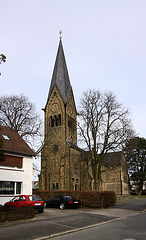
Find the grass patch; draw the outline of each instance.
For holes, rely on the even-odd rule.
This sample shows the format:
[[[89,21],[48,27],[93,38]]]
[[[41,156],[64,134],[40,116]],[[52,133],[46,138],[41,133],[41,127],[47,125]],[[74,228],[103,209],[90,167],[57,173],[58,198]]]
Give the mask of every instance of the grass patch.
[[[133,197],[144,198],[146,198],[146,195],[133,195]]]

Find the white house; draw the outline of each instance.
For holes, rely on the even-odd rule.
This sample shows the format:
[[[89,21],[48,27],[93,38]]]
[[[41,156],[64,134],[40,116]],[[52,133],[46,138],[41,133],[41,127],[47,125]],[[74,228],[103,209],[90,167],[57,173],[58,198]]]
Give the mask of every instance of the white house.
[[[32,150],[16,131],[8,127],[7,127],[0,125],[0,204],[3,204],[8,201],[12,199],[14,195],[21,194],[32,194],[32,173],[33,169],[32,159],[35,154]]]

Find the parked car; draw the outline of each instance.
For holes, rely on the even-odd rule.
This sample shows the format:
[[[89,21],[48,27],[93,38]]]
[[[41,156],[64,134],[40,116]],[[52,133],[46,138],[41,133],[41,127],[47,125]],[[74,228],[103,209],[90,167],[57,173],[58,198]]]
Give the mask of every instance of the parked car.
[[[133,195],[138,195],[139,193],[138,192],[133,190],[133,192],[131,189],[130,194]]]
[[[0,205],[0,209],[3,209],[4,207],[1,203]]]
[[[76,208],[80,206],[81,205],[81,201],[79,200],[77,200],[70,196],[57,196],[53,198],[48,200],[44,200],[45,206],[46,207],[53,207],[62,209],[67,208]]]
[[[14,206],[20,208],[24,206],[30,206],[32,207],[39,212],[41,212],[41,214],[44,210],[44,201],[39,197],[41,196],[33,195],[18,195],[20,196],[16,196],[10,201],[5,203],[4,206],[5,207],[10,206]]]

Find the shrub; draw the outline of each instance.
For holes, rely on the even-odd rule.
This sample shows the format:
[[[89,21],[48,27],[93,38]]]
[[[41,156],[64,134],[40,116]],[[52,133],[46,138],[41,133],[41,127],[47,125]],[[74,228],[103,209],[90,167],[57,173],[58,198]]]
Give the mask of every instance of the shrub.
[[[80,199],[81,201],[82,206],[89,207],[101,207],[106,208],[114,205],[116,201],[116,196],[115,192],[111,191],[45,191],[35,190],[35,194],[39,195],[43,200],[46,200],[54,197],[58,195],[69,195],[77,199]]]

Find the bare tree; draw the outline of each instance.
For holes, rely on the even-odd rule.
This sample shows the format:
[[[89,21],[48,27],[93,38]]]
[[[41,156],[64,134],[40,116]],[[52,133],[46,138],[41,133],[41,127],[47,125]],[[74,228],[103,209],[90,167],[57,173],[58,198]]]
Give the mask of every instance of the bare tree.
[[[0,148],[4,147],[3,146],[3,141],[1,137],[0,139]],[[1,127],[0,129],[1,131]]]
[[[2,62],[6,62],[6,56],[4,54],[0,54],[0,65]]]
[[[23,139],[33,147],[35,148],[34,143],[36,144],[36,138],[41,138],[42,136],[42,121],[40,118],[39,114],[36,112],[35,105],[29,101],[27,97],[22,94],[20,94],[20,96],[16,95],[8,96],[4,96],[0,97],[0,124],[4,126],[7,126],[11,128],[16,130]]]
[[[2,62],[6,62],[6,56],[4,54],[0,54],[0,65]],[[0,74],[1,76],[1,72]]]
[[[81,105],[79,109],[79,119],[78,124],[80,136],[85,142],[88,150],[90,154],[89,160],[91,164],[94,181],[94,186],[95,190],[99,190],[100,183],[101,177],[101,170],[102,162],[106,153],[110,151],[116,151],[122,148],[127,140],[129,140],[134,133],[131,126],[131,122],[129,118],[129,110],[124,108],[122,105],[117,102],[116,97],[112,92],[108,92],[102,93],[99,91],[89,90],[83,93],[83,97],[81,101]]]

